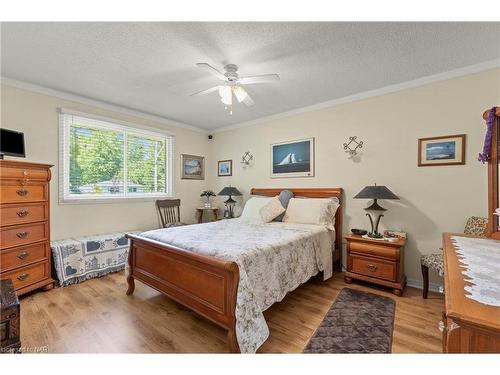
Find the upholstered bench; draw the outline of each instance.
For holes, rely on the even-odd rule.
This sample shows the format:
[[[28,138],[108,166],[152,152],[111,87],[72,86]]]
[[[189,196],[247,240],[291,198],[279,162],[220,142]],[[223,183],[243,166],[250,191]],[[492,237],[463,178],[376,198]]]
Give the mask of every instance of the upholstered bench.
[[[60,286],[64,287],[71,284],[78,283],[91,278],[100,277],[113,272],[118,272],[123,270],[127,262],[129,242],[125,235],[127,233],[141,233],[138,231],[131,231],[102,235],[97,235],[50,242],[51,246],[54,266]]]

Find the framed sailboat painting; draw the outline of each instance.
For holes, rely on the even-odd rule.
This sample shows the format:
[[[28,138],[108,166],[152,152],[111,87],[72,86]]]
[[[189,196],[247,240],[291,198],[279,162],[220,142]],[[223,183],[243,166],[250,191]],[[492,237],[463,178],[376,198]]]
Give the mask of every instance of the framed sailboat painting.
[[[297,177],[310,177],[314,176],[314,138],[308,138],[299,140],[276,143],[271,145],[271,178]]]

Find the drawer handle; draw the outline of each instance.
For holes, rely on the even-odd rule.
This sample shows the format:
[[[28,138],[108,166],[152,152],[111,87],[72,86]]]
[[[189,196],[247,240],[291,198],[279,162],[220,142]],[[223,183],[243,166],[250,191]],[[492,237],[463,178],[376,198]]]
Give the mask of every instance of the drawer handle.
[[[29,213],[30,212],[26,210],[22,210],[17,212],[16,211],[17,216],[21,218],[22,218],[26,217]]]
[[[29,252],[25,251],[24,251],[20,253],[16,256],[20,259],[23,260],[27,258],[30,254]]]
[[[21,185],[21,186],[25,186],[30,180],[26,178],[25,178],[21,180],[18,180]]]
[[[28,190],[24,189],[20,189],[15,192],[20,196],[26,196],[28,194]]]
[[[367,267],[371,272],[375,272],[377,270],[377,266],[372,264],[368,264]]]
[[[28,273],[24,273],[20,275],[16,278],[21,281],[26,280],[29,276],[29,274]]]
[[[28,236],[28,232],[24,231],[25,232],[20,232],[16,234],[19,239],[23,239],[27,237]]]

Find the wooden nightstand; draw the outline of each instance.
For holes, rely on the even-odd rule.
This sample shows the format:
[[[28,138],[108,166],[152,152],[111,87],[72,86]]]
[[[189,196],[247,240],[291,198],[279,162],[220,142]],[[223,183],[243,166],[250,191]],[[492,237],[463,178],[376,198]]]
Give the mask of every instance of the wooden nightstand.
[[[396,242],[381,241],[366,239],[359,236],[352,235],[346,237],[347,243],[347,271],[344,278],[346,283],[350,283],[355,279],[361,280],[392,288],[395,295],[401,296],[406,283],[406,277],[404,271],[404,247],[407,240],[401,239]]]

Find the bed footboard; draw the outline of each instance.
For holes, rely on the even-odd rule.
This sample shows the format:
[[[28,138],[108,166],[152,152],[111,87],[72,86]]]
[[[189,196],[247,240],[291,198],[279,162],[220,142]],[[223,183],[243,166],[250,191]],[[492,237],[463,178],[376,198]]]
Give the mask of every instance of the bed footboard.
[[[134,293],[136,279],[161,292],[181,304],[212,321],[228,331],[228,344],[231,352],[239,352],[235,329],[235,311],[239,277],[239,268],[235,262],[227,261],[198,254],[136,235],[128,234],[127,237],[130,241],[130,248],[128,260],[129,269],[127,275],[128,288],[126,295]]]

